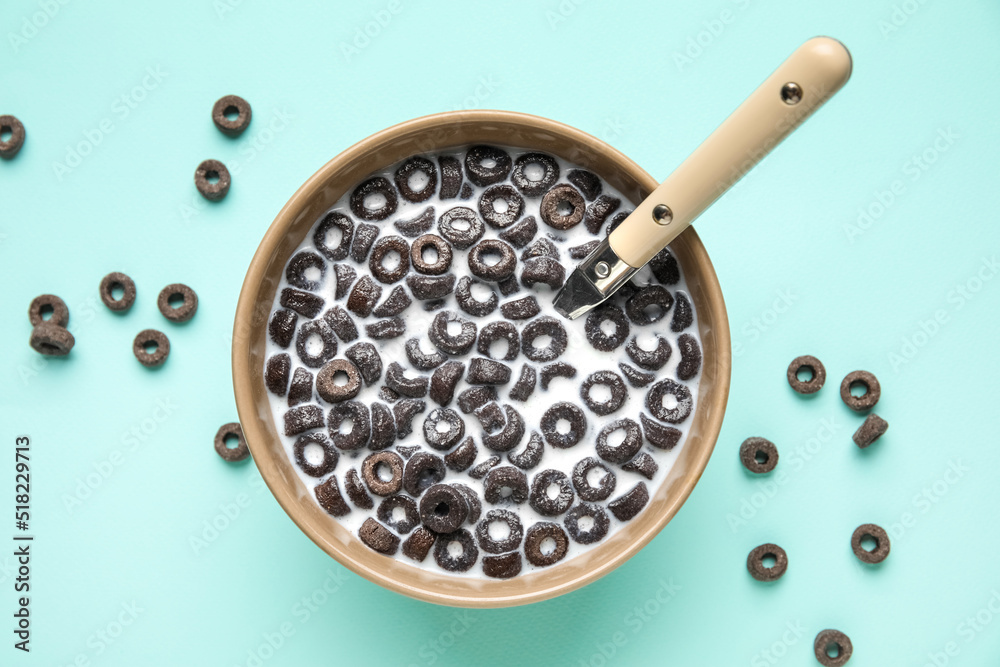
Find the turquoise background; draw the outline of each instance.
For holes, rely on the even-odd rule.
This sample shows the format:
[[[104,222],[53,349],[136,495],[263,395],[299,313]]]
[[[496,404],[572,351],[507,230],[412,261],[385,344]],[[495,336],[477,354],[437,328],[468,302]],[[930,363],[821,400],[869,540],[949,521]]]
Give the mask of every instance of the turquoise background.
[[[12,544],[13,440],[24,433],[32,438],[32,653],[12,649],[13,547],[0,546],[0,665],[66,665],[547,664],[809,665],[816,632],[839,627],[855,642],[853,665],[988,665],[1000,657],[1000,605],[997,409],[998,252],[1000,7],[994,2],[738,0],[689,3],[572,2],[500,3],[330,2],[74,2],[5,0],[0,9],[0,113],[14,113],[27,125],[28,141],[17,159],[0,162],[0,261],[6,285],[0,294],[0,545]],[[228,466],[211,449],[215,430],[236,417],[230,378],[230,334],[238,290],[258,241],[285,200],[319,166],[355,141],[402,120],[448,109],[481,107],[519,110],[558,119],[605,139],[662,179],[801,42],[817,33],[839,37],[854,53],[854,76],[844,90],[696,223],[721,279],[731,320],[735,357],[729,408],[715,455],[684,509],[649,546],[614,573],[577,592],[526,608],[465,612],[405,599],[351,574],[309,542],[271,498],[252,463]],[[27,304],[43,291],[66,299],[77,344],[68,360],[45,360],[28,348]],[[850,436],[861,421],[837,397],[838,380],[857,367],[877,373],[884,392],[877,410],[892,426],[867,452],[856,449]],[[893,530],[892,555],[879,567],[863,566],[849,551],[850,532],[867,521]],[[253,104],[253,124],[241,138],[227,139],[210,123],[211,104],[227,92],[242,95]],[[155,309],[158,289],[174,281],[189,283],[201,297],[198,315],[187,325],[170,325]],[[758,584],[744,569],[748,550],[770,540],[787,548],[791,567],[776,585]],[[785,366],[799,353],[819,356],[829,371],[827,386],[812,399],[794,395],[785,381]],[[223,203],[206,204],[191,183],[195,166],[209,156],[227,162],[235,180]],[[117,317],[97,301],[97,282],[112,269],[130,273],[140,292],[132,312]],[[737,446],[751,434],[777,442],[782,462],[771,476],[753,479],[738,464]],[[148,372],[130,354],[132,336],[143,327],[164,328],[173,346],[165,368]],[[378,17],[387,24],[352,52],[343,48]]]

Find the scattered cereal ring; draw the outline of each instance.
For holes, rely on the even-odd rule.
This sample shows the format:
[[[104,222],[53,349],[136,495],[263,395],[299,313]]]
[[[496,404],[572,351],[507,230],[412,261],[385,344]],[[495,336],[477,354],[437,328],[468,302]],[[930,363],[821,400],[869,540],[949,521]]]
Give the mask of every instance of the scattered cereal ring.
[[[495,343],[503,341],[507,344],[504,353],[499,359],[505,361],[512,361],[519,355],[520,338],[515,326],[509,322],[503,321],[496,321],[488,324],[481,329],[478,336],[477,351],[486,357],[493,358],[492,349]]]
[[[445,273],[451,267],[452,255],[451,246],[440,236],[433,234],[424,234],[415,240],[410,247],[410,261],[417,272],[428,275],[439,275]],[[426,260],[425,255],[431,254],[428,250],[433,250],[433,260]]]
[[[673,297],[665,288],[654,284],[642,288],[626,301],[625,311],[629,319],[637,325],[647,325],[657,322],[665,316],[673,304]]]
[[[483,445],[494,451],[501,452],[507,452],[518,446],[524,435],[525,429],[524,421],[518,412],[509,405],[505,405],[504,410],[506,418],[506,422],[504,426],[499,432],[491,434],[482,434]]]
[[[761,474],[769,472],[775,468],[779,459],[779,453],[773,442],[761,437],[749,437],[740,445],[739,456],[742,463],[750,472]]]
[[[136,297],[136,287],[134,281],[124,273],[112,272],[105,276],[102,280],[99,287],[99,294],[102,301],[111,311],[126,313],[133,305]],[[120,299],[115,298],[113,292],[120,287],[123,293]]]
[[[656,337],[656,347],[652,350],[646,350],[639,346],[637,335],[633,335],[626,345],[626,352],[632,361],[643,369],[653,371],[658,370],[666,364],[672,354],[672,349],[668,341],[664,338],[658,335]]]
[[[577,373],[576,368],[570,364],[563,362],[556,362],[545,366],[541,369],[539,384],[543,390],[547,390],[550,383],[555,377],[561,377],[571,379],[575,377]]]
[[[849,373],[843,380],[840,387],[841,398],[847,406],[856,411],[864,411],[873,407],[880,400],[880,384],[876,377],[870,372],[860,370]],[[862,387],[866,390],[861,396],[854,396],[851,390],[856,384]]]
[[[839,667],[846,664],[852,656],[853,648],[851,641],[847,635],[842,632],[832,629],[826,629],[818,633],[814,641],[814,653],[818,662],[826,667]]]
[[[228,462],[238,462],[243,460],[250,456],[248,446],[240,424],[236,422],[225,424],[218,429],[214,439],[214,448],[218,455]],[[235,447],[229,447],[226,439],[230,437],[236,438],[237,444]]]
[[[165,362],[170,352],[170,345],[167,336],[158,330],[146,329],[137,334],[133,342],[133,352],[137,359],[146,367],[157,367]],[[34,330],[39,331],[41,325]]]
[[[365,403],[351,400],[339,403],[330,408],[328,419],[328,426],[333,444],[340,449],[353,451],[364,447],[368,442],[371,436],[371,420],[369,408]],[[344,421],[351,421],[351,430],[346,433],[340,432],[340,428]]]
[[[431,448],[442,451],[448,451],[460,441],[465,433],[465,423],[459,414],[450,408],[439,408],[431,411],[425,419],[423,425],[424,439]],[[440,533],[449,531],[436,531]]]
[[[198,299],[196,293],[189,287],[183,284],[177,283],[164,287],[159,294],[157,301],[160,312],[170,321],[180,323],[190,320],[196,312],[198,307]],[[180,305],[175,306],[170,303],[178,298],[182,299]]]
[[[4,133],[9,132],[11,136],[6,140],[0,139],[0,158],[7,159],[11,159],[16,156],[23,145],[26,137],[26,132],[23,124],[14,115],[0,115],[0,136]]]
[[[453,311],[444,311],[435,316],[429,329],[428,335],[432,343],[445,353],[455,355],[464,355],[470,351],[476,340],[478,330],[475,323],[461,317]],[[457,335],[449,333],[448,327],[449,322],[457,322],[460,326],[460,331]]]
[[[787,571],[788,561],[786,551],[777,545],[768,543],[754,548],[749,554],[747,560],[747,568],[753,578],[759,581],[766,582],[776,581]],[[774,564],[769,567],[764,564],[764,559],[774,559]]]
[[[213,106],[212,113],[212,121],[220,131],[229,136],[239,136],[249,125],[252,118],[252,110],[250,104],[242,97],[235,95],[225,95],[217,100]],[[229,119],[232,114],[236,118]]]
[[[397,454],[391,451],[380,451],[366,457],[362,463],[361,474],[365,483],[373,494],[380,496],[390,496],[398,492],[402,486],[404,471],[403,459]]]
[[[863,449],[868,447],[884,434],[888,428],[888,423],[875,413],[871,413],[867,417],[862,425],[857,430],[852,437],[855,443],[858,447]]]
[[[484,317],[490,314],[497,308],[498,298],[490,284],[464,275],[457,283],[455,290],[456,301],[458,305],[465,313],[478,317]],[[472,295],[473,285],[484,291],[489,290],[489,297],[484,300],[479,300]]]
[[[529,437],[529,440],[524,450],[518,453],[508,452],[508,461],[519,468],[526,470],[532,469],[538,465],[544,452],[544,442],[542,436],[534,430]]]
[[[59,327],[65,328],[69,321],[69,311],[64,301],[59,296],[48,294],[43,294],[33,299],[29,306],[28,314],[31,325],[36,326],[44,322]],[[44,317],[44,313],[51,313],[50,317],[46,320]]]
[[[196,169],[194,179],[196,187],[203,197],[211,201],[217,201],[223,199],[227,194],[231,184],[231,176],[226,166],[218,160],[209,159],[201,162]]]
[[[886,531],[876,524],[863,524],[856,529],[852,535],[851,542],[851,547],[858,559],[867,564],[877,564],[886,559],[890,551],[890,540]],[[866,537],[873,540],[875,544],[874,548],[869,551],[862,545]]]

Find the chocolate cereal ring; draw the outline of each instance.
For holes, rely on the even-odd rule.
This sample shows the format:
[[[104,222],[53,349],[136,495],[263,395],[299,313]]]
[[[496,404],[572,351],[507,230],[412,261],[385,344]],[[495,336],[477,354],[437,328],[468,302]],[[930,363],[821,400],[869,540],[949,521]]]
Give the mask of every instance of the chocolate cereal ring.
[[[685,386],[670,379],[663,379],[652,386],[646,395],[646,407],[653,415],[662,421],[674,424],[678,424],[684,421],[690,415],[693,405],[693,401],[690,390]],[[664,404],[664,399],[671,395],[675,400],[675,407],[667,408]]]
[[[336,467],[339,460],[339,454],[326,435],[320,432],[314,432],[301,435],[294,444],[293,448],[294,458],[297,464],[304,473],[312,477],[320,478],[333,471]],[[311,461],[306,449],[311,446],[311,451],[319,450],[319,460]]]
[[[779,545],[767,543],[754,548],[749,554],[747,560],[747,568],[753,578],[759,581],[766,582],[776,581],[786,572],[788,564],[787,554]],[[765,559],[774,559],[774,564],[769,567],[764,564]]]
[[[285,273],[288,283],[293,286],[308,291],[314,291],[319,288],[326,271],[326,264],[322,257],[316,253],[303,251],[295,254],[288,262]],[[310,270],[318,274],[315,278],[308,277]]]
[[[866,564],[876,564],[882,562],[890,553],[890,539],[885,530],[874,524],[863,524],[856,529],[852,535],[851,542],[852,549],[857,558]],[[866,537],[874,541],[875,545],[871,551],[862,546]]]
[[[357,507],[370,510],[374,508],[374,503],[371,497],[365,489],[356,469],[352,468],[345,474],[344,481],[344,488],[349,498]]]
[[[457,283],[455,290],[456,301],[460,309],[466,313],[478,317],[484,317],[490,314],[497,308],[498,298],[492,287],[489,283],[479,281],[464,275]],[[489,291],[489,297],[484,300],[477,299],[472,293],[473,286],[477,286],[480,291]]]
[[[33,299],[29,306],[28,314],[31,325],[36,326],[43,322],[59,327],[66,327],[69,320],[69,311],[64,301],[59,296],[48,294],[43,294]],[[46,320],[43,314],[50,314],[50,317]]]
[[[416,271],[426,275],[439,275],[445,273],[451,267],[452,255],[451,246],[440,236],[433,234],[424,234],[415,240],[410,247],[410,261]],[[427,260],[424,256],[430,254],[429,250],[433,251],[433,259]]]
[[[675,303],[674,310],[671,321],[671,331],[679,333],[693,324],[693,307],[688,297],[682,292],[675,292]]]
[[[526,532],[524,542],[524,550],[526,559],[533,565],[540,567],[552,565],[564,558],[568,550],[569,540],[563,528],[556,523],[548,522],[538,522],[530,527]]]
[[[288,409],[284,415],[284,434],[287,436],[293,436],[311,430],[320,428],[324,426],[324,417],[323,410],[317,405],[305,405]]]
[[[529,498],[529,489],[527,479],[524,472],[513,466],[498,466],[489,470],[484,479],[484,499],[490,504],[505,504],[509,503],[518,504],[524,503]]]
[[[351,400],[339,403],[333,406],[329,411],[327,423],[332,442],[339,449],[351,451],[364,447],[368,442],[371,436],[371,420],[369,408],[365,403]],[[346,421],[351,421],[351,430],[346,433],[340,431],[342,424]]]
[[[327,324],[333,331],[341,341],[348,342],[356,339],[359,335],[357,327],[351,315],[344,309],[335,305],[325,313],[323,317]]]
[[[303,364],[310,368],[320,368],[337,354],[338,344],[333,331],[324,320],[319,319],[306,322],[299,327],[296,339],[296,351]],[[314,341],[319,340],[319,345]]]
[[[511,174],[511,181],[514,185],[525,197],[537,197],[542,195],[558,181],[560,170],[558,164],[554,158],[543,153],[532,152],[520,155],[514,162],[513,170]]]
[[[136,296],[136,287],[134,281],[124,273],[112,272],[105,276],[101,281],[99,288],[100,299],[111,311],[125,313],[133,306]],[[115,299],[114,290],[121,288],[123,297]]]
[[[826,373],[825,368],[821,361],[810,355],[796,357],[790,364],[786,374],[789,384],[796,393],[807,394],[813,394],[820,390],[826,381]],[[811,377],[805,381],[798,379],[798,374],[803,369],[807,370]]]
[[[483,574],[488,577],[502,579],[508,579],[517,576],[522,571],[522,562],[520,553],[516,551],[500,555],[484,556],[482,564]]]
[[[431,448],[441,451],[448,451],[459,442],[465,433],[465,423],[459,414],[450,408],[439,408],[431,411],[425,419],[423,425],[424,439]],[[449,531],[436,531],[440,533]]]
[[[530,506],[541,515],[551,517],[558,516],[564,513],[572,506],[575,496],[572,485],[567,475],[558,470],[549,469],[536,474],[532,481],[529,499]]]
[[[537,233],[537,223],[534,216],[528,216],[523,219],[512,226],[505,229],[497,235],[499,238],[517,248],[522,248],[528,244]]]
[[[621,203],[621,199],[605,195],[601,195],[592,203],[586,208],[584,219],[584,225],[592,234],[597,235],[610,214],[617,210]]]
[[[507,228],[519,219],[524,208],[524,200],[512,186],[504,184],[488,187],[480,197],[478,204],[480,215],[489,225],[497,229]]]
[[[0,137],[0,158],[7,159],[11,159],[16,156],[25,141],[26,133],[24,126],[14,115],[0,115],[0,135],[9,131],[10,135],[8,139],[4,140]]]
[[[458,196],[462,183],[462,169],[460,161],[453,156],[448,155],[438,156],[438,161],[441,174],[441,185],[439,195],[442,200],[448,199],[452,199]]]
[[[429,397],[442,406],[447,406],[453,398],[455,389],[465,370],[465,364],[455,361],[449,361],[437,368],[431,376]]]
[[[170,351],[170,345],[167,336],[158,330],[146,329],[137,334],[133,342],[133,353],[142,365],[149,367],[156,367],[162,365],[166,360]],[[33,336],[42,329],[52,325],[43,324],[35,328]],[[72,346],[72,338],[70,338],[70,349]]]
[[[383,450],[391,446],[396,439],[396,426],[392,411],[385,403],[374,401],[370,405],[372,429],[371,439],[369,443],[369,448],[374,451],[378,451]]]
[[[340,492],[337,482],[336,476],[331,476],[325,481],[315,487],[314,492],[318,504],[328,513],[333,516],[342,516],[349,513],[350,509]]]
[[[841,398],[847,406],[856,411],[865,411],[873,407],[880,400],[880,384],[874,374],[861,370],[850,372],[843,380],[840,387]],[[854,386],[861,386],[866,390],[861,396],[854,396],[851,391]]]
[[[347,296],[357,276],[355,269],[346,264],[334,264],[335,284],[334,295],[335,300],[339,300]]]
[[[656,473],[659,467],[653,458],[646,452],[639,452],[632,460],[625,463],[621,466],[624,471],[635,472],[644,476],[651,481]]]
[[[430,353],[424,352],[421,346],[421,342],[419,338],[413,337],[406,341],[404,345],[404,350],[408,360],[412,366],[420,370],[432,370],[436,368],[447,361],[447,356],[436,350]]]
[[[649,495],[647,487],[645,483],[640,480],[631,490],[612,501],[608,503],[608,508],[618,521],[628,521],[635,517],[646,505],[649,500]]]
[[[588,314],[585,324],[585,331],[588,342],[597,350],[603,352],[610,352],[621,346],[628,338],[630,327],[625,314],[620,307],[612,304],[604,304],[595,309]]]
[[[457,472],[463,472],[469,468],[473,463],[477,455],[477,448],[471,435],[465,439],[455,450],[444,456],[446,467]]]
[[[424,211],[415,217],[407,220],[397,219],[393,222],[393,226],[405,236],[409,238],[419,237],[429,231],[433,226],[436,216],[435,208],[429,205]]]
[[[585,213],[586,207],[583,197],[577,189],[568,184],[561,184],[552,188],[543,196],[540,206],[540,214],[543,221],[551,227],[563,231],[570,229],[582,221]]]
[[[178,324],[189,320],[195,315],[198,305],[198,299],[196,293],[189,287],[183,284],[178,283],[165,286],[158,295],[157,304],[160,312],[169,320]],[[176,302],[179,297],[181,300],[180,304],[175,306],[172,302]]]
[[[517,279],[514,275],[512,275],[500,281],[497,284],[498,289],[503,296],[509,296],[520,291],[520,286]]]
[[[352,211],[358,218],[368,221],[379,221],[384,220],[396,212],[398,203],[397,194],[391,183],[385,177],[377,176],[364,181],[355,188],[350,197],[349,204]]]
[[[401,336],[405,333],[406,329],[405,323],[402,317],[396,317],[380,320],[370,324],[365,325],[366,334],[371,338],[377,340],[382,340],[394,338]]]
[[[818,633],[814,641],[814,654],[818,662],[825,667],[839,667],[846,664],[852,656],[853,648],[851,641],[847,635],[837,630],[831,629],[826,629]]]
[[[475,185],[485,187],[505,180],[512,169],[512,161],[510,155],[505,151],[497,147],[484,145],[476,145],[469,149],[465,157],[465,171],[468,178]]]
[[[442,351],[452,355],[462,355],[467,354],[475,343],[478,329],[475,323],[461,317],[453,311],[444,311],[435,316],[429,329],[428,335],[432,343]],[[452,321],[460,325],[460,333],[454,334],[449,333],[449,325]]]
[[[433,545],[436,538],[435,534],[426,528],[421,526],[415,530],[403,541],[402,548],[403,554],[415,561],[420,562],[424,561]]]
[[[351,258],[358,264],[362,264],[366,261],[369,252],[379,234],[379,227],[362,222],[357,225],[351,242],[350,253]]]
[[[464,390],[459,394],[458,401],[459,408],[463,413],[468,414],[473,412],[490,401],[496,400],[497,394],[494,387],[486,385],[482,385],[469,388]]]
[[[423,157],[415,156],[406,160],[394,173],[394,182],[400,194],[405,200],[417,203],[425,201],[434,195],[437,189],[437,183],[438,179],[437,170],[433,162]],[[414,181],[419,187],[413,187]]]
[[[390,496],[398,492],[402,486],[404,471],[404,464],[402,458],[397,454],[391,451],[380,451],[366,457],[362,463],[361,474],[364,481],[370,491],[377,496]]]
[[[515,326],[511,322],[501,321],[496,321],[488,324],[480,330],[477,345],[477,351],[481,354],[492,359],[497,358],[504,361],[512,361],[519,355],[520,337]],[[495,357],[492,353],[493,345],[500,341],[504,341],[506,345],[503,356]]]
[[[266,363],[264,373],[265,385],[270,392],[283,397],[287,391],[290,378],[291,368],[291,357],[286,353],[279,353],[269,358]]]
[[[355,283],[353,288],[350,292],[346,305],[349,310],[361,317],[368,317],[372,312],[382,293],[382,287],[369,276],[364,276]]]
[[[443,569],[450,572],[465,572],[472,568],[478,559],[479,551],[471,534],[466,529],[460,529],[451,533],[439,535],[435,541],[434,550],[434,558],[438,565]]]
[[[597,371],[588,376],[581,386],[580,394],[586,406],[594,413],[602,416],[610,414],[621,408],[628,396],[628,391],[622,378],[612,371]],[[609,396],[606,401],[597,401],[591,393],[595,385],[600,385],[608,388]]]
[[[538,465],[544,452],[544,442],[541,435],[536,431],[532,431],[527,444],[524,450],[518,453],[508,452],[508,461],[519,468],[526,470],[532,469]]]
[[[469,510],[464,494],[458,489],[447,484],[435,484],[427,489],[420,500],[419,507],[420,518],[424,526],[436,533],[449,533],[458,529],[467,519]]]
[[[750,437],[743,441],[740,447],[739,454],[740,459],[747,470],[754,473],[761,474],[769,472],[775,468],[779,459],[779,453],[773,442],[761,437]]]
[[[218,129],[228,136],[234,137],[242,133],[250,124],[252,117],[252,110],[250,104],[242,97],[235,95],[225,95],[217,100],[213,106],[212,113],[212,121]],[[232,120],[229,116],[235,116]]]
[[[512,275],[517,267],[517,257],[513,247],[497,239],[486,239],[473,246],[468,254],[468,266],[473,275],[483,280],[491,282],[498,282]],[[497,261],[490,263],[486,262],[486,257],[498,257]]]
[[[523,437],[525,430],[525,425],[523,419],[519,413],[509,405],[505,405],[504,410],[506,421],[503,427],[499,432],[489,434],[483,433],[482,438],[483,445],[494,451],[501,452],[507,452],[518,446]]]
[[[382,303],[373,309],[372,314],[377,317],[382,318],[390,317],[398,315],[404,311],[412,304],[412,300],[409,296],[405,288],[401,285],[396,285]]]
[[[228,462],[238,462],[243,460],[250,456],[248,446],[240,424],[236,422],[225,424],[218,429],[214,439],[214,448],[218,455]],[[232,447],[228,446],[227,439],[231,437],[236,439],[236,446]]]
[[[643,372],[621,361],[618,365],[625,378],[632,387],[639,388],[645,387],[657,377],[653,374]]]
[[[680,269],[677,260],[668,248],[663,248],[649,261],[649,266],[656,279],[662,284],[673,285],[680,281]]]
[[[307,318],[315,318],[321,311],[325,303],[324,299],[314,294],[288,287],[282,290],[280,298],[280,305],[284,308],[290,309]]]
[[[599,240],[595,240],[576,246],[572,247],[567,251],[571,259],[581,260],[589,256],[601,243]]]
[[[429,301],[442,300],[454,290],[456,279],[454,274],[449,273],[445,275],[436,276],[416,275],[407,276],[406,282],[415,298],[420,300]],[[429,304],[425,304],[425,309],[430,310],[435,309]]]
[[[871,445],[887,431],[888,427],[888,423],[882,418],[875,413],[871,413],[853,435],[852,439],[859,448],[864,449]]]
[[[559,250],[552,241],[552,240],[546,237],[541,237],[529,245],[521,254],[521,260],[526,261],[534,257],[549,257],[556,260],[560,258]]]
[[[508,394],[510,399],[523,402],[528,400],[535,388],[537,376],[535,369],[530,364],[524,364],[518,379]]]
[[[409,272],[410,264],[410,247],[406,240],[400,236],[393,235],[381,238],[374,244],[369,260],[369,268],[373,276],[380,282],[386,284],[391,284],[400,280]],[[399,257],[398,264],[390,268],[386,267],[385,260],[390,253],[394,253]]]
[[[568,343],[568,336],[566,330],[558,320],[549,316],[543,316],[531,321],[521,332],[521,349],[527,358],[534,362],[547,363],[555,360],[566,350]],[[536,347],[534,343],[536,339],[544,336],[550,338],[549,344],[543,347]]]
[[[567,180],[575,186],[585,196],[587,200],[593,200],[601,194],[603,188],[601,179],[597,175],[592,172],[580,169],[572,169],[567,174]]]
[[[480,357],[476,357],[470,360],[468,371],[466,375],[466,381],[471,384],[480,385],[501,385],[506,384],[510,381],[511,373],[510,367],[500,362],[490,359]]]
[[[673,297],[666,289],[658,285],[653,284],[642,288],[626,301],[625,311],[629,319],[637,325],[647,325],[657,322],[665,316],[673,304]]]
[[[678,339],[678,348],[681,355],[681,359],[677,369],[677,375],[678,379],[686,381],[692,379],[698,372],[701,366],[702,358],[701,350],[696,338],[690,334],[684,332]]]
[[[638,423],[628,418],[621,418],[605,425],[598,434],[596,444],[596,452],[601,459],[614,464],[622,464],[633,458],[642,447],[643,439]],[[616,431],[624,431],[624,438],[616,444],[612,444],[611,437]]]
[[[316,229],[313,235],[313,242],[318,251],[330,261],[339,261],[347,258],[354,231],[354,222],[350,217],[342,213],[334,211],[326,214]],[[339,234],[333,231],[338,230]]]
[[[663,367],[669,359],[673,350],[666,338],[656,335],[656,347],[652,350],[646,350],[639,346],[637,336],[633,335],[626,345],[626,352],[631,360],[638,366],[646,370],[655,371]]]
[[[587,429],[587,420],[582,410],[574,404],[566,402],[559,402],[547,409],[540,420],[540,429],[546,441],[550,446],[562,449],[573,447],[581,440]],[[557,425],[563,420],[569,422],[569,429],[566,433],[559,430]]]
[[[384,499],[380,503],[376,511],[376,515],[380,522],[402,535],[407,534],[419,525],[421,517],[415,500],[405,495],[397,494]]]
[[[603,463],[595,457],[587,457],[576,463],[571,474],[574,487],[581,500],[592,502],[606,500],[613,492],[617,483],[616,475]],[[592,470],[597,472],[592,474]]]
[[[196,187],[203,197],[211,201],[217,201],[223,199],[227,194],[231,184],[231,176],[226,166],[219,160],[209,159],[201,162],[196,169],[194,179]]]
[[[584,502],[572,508],[566,515],[564,519],[564,524],[569,535],[577,543],[586,545],[598,542],[607,535],[610,525],[610,520],[606,512],[600,505]],[[590,519],[586,522],[582,521],[586,518]]]
[[[474,211],[466,207],[457,206],[444,212],[438,222],[438,232],[457,249],[467,249],[481,239],[485,231],[485,226]]]
[[[313,395],[313,374],[304,368],[300,367],[296,368],[292,376],[288,391],[288,406],[292,407],[299,404],[312,401]]]
[[[550,383],[555,377],[561,377],[571,379],[575,377],[577,373],[576,368],[570,364],[563,362],[556,362],[545,366],[541,369],[539,384],[543,390],[547,390]]]
[[[441,457],[425,452],[417,452],[406,463],[403,478],[403,487],[406,492],[415,497],[419,497],[426,489],[442,481],[446,473],[446,467],[444,461]]]
[[[376,349],[371,343],[361,342],[353,345],[345,350],[344,356],[352,362],[356,366],[362,377],[366,385],[370,386],[378,382],[381,377],[383,367],[381,358]]]
[[[494,509],[487,512],[484,517],[477,525],[475,531],[479,547],[487,553],[496,554],[517,550],[520,546],[523,536],[523,526],[517,513],[503,509]],[[501,524],[501,530],[493,529],[492,525]]]
[[[393,361],[388,366],[386,370],[386,384],[400,395],[415,398],[421,398],[427,395],[429,381],[426,376],[419,376],[415,378],[408,378],[405,376],[406,370],[397,362]]]
[[[506,302],[500,306],[501,314],[506,318],[510,320],[525,320],[533,318],[541,312],[541,308],[538,303],[537,299],[533,296],[529,295],[524,297]]]
[[[362,378],[356,366],[347,359],[333,359],[325,364],[316,375],[316,390],[320,397],[330,403],[337,403],[352,399],[357,396],[361,388]],[[346,381],[338,384],[338,375],[346,377]]]
[[[555,259],[548,257],[534,257],[524,262],[520,276],[521,283],[526,287],[530,288],[538,284],[544,284],[555,290],[561,288],[565,280],[565,268]]]
[[[364,544],[376,552],[391,556],[395,554],[399,548],[400,538],[373,518],[369,517],[364,522],[359,530],[359,537]]]

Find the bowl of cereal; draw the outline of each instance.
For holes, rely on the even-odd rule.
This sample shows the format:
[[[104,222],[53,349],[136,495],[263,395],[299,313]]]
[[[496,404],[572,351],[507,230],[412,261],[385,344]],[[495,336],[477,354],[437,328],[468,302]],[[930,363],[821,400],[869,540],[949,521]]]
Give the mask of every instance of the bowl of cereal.
[[[317,545],[346,567],[383,587],[421,600],[463,607],[503,607],[547,599],[583,586],[621,565],[652,539],[679,510],[704,470],[720,430],[729,388],[731,365],[729,328],[723,297],[710,259],[693,228],[684,232],[605,303],[577,321],[563,318],[552,308],[553,297],[575,265],[659,184],[619,151],[584,132],[551,120],[514,112],[461,110],[407,121],[360,141],[320,168],[288,201],[267,231],[247,271],[237,309],[233,348],[233,378],[239,416],[251,453],[268,487],[289,516]]]

